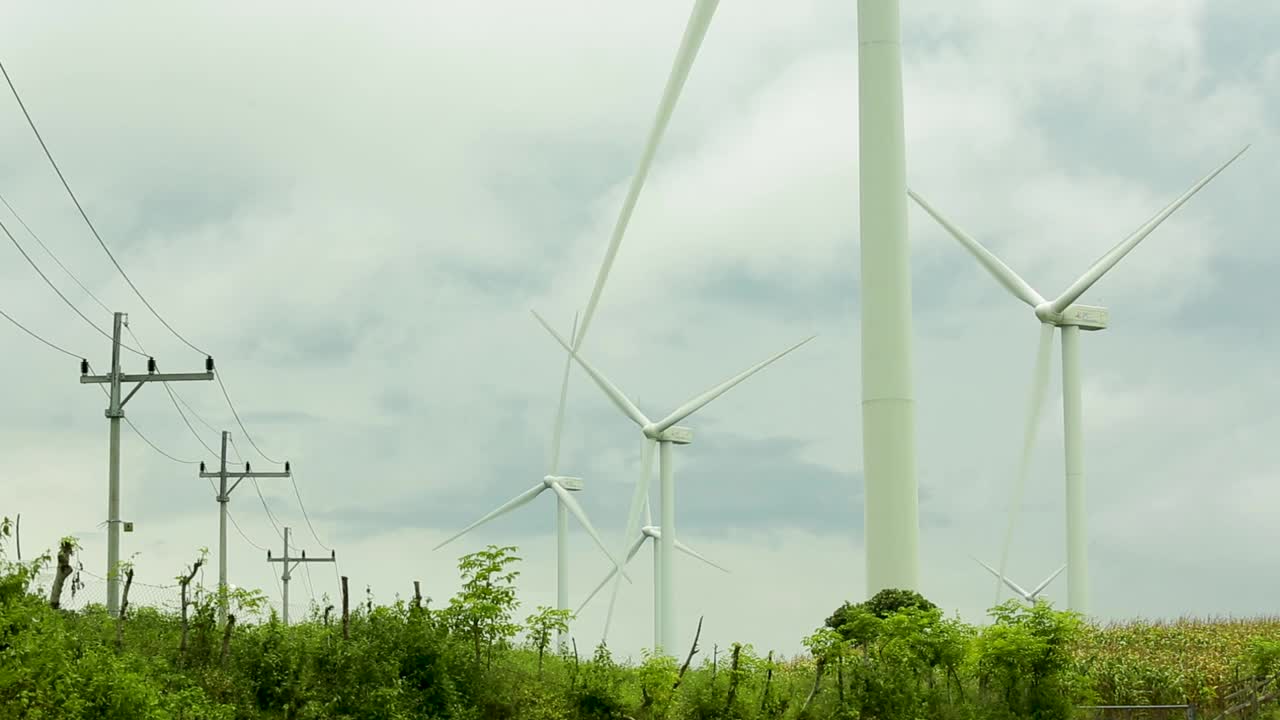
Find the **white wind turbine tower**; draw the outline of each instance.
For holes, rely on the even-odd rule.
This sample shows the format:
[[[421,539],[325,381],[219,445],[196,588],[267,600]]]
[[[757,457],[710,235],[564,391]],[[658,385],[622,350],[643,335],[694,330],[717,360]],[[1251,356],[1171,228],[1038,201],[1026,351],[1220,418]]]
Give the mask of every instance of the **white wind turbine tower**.
[[[637,408],[635,404],[579,354],[535,311],[534,315],[543,326],[576,360],[617,407],[640,428],[643,437],[641,476],[632,499],[624,542],[631,542],[637,530],[643,501],[646,497],[654,446],[659,448],[660,502],[659,577],[661,644],[654,651],[670,653],[676,648],[675,595],[673,573],[676,533],[674,483],[671,449],[672,444],[686,445],[692,441],[692,430],[677,424],[741,382],[816,337],[812,336],[757,364],[682,404],[661,420],[653,421]],[[610,624],[620,582],[620,577],[615,584],[606,621],[605,637]]]
[[[1211,172],[1102,256],[1058,297],[1048,301],[988,250],[944,217],[916,193],[908,189],[908,194],[949,233],[957,240],[1013,295],[1033,308],[1041,329],[1029,411],[1020,461],[998,575],[1004,575],[1015,518],[1029,466],[1041,409],[1049,381],[1050,354],[1055,328],[1062,329],[1062,357],[1066,499],[1068,608],[1081,613],[1088,613],[1087,539],[1085,529],[1081,383],[1079,361],[1079,330],[1102,330],[1107,327],[1108,311],[1102,307],[1072,304],[1167,218],[1248,149],[1248,145]]]
[[[559,403],[554,422],[549,470],[540,482],[444,541],[432,549],[437,550],[473,529],[530,502],[545,490],[552,490],[557,496],[556,531],[557,555],[557,609],[569,610],[568,587],[568,515],[572,513],[600,548],[615,565],[615,570],[622,570],[622,565],[607,548],[580,505],[570,493],[582,490],[583,484],[581,478],[558,475],[561,439],[563,426],[569,373],[572,362],[572,355],[567,354],[560,390]],[[565,641],[561,632],[557,639],[558,646]],[[575,316],[574,333],[577,328],[577,320]]]
[[[1031,605],[1034,604],[1045,588],[1060,574],[1068,567],[1064,564],[1053,573],[1046,578],[1033,589],[1028,591],[989,565],[976,558],[972,558]]]
[[[661,603],[661,590],[660,579],[662,575],[660,549],[661,529],[653,524],[648,496],[644,500],[645,523],[641,528],[638,536],[629,548],[623,560],[624,564],[628,564],[640,550],[646,541],[653,541],[654,579],[654,644],[657,648],[662,642],[661,632],[662,622],[660,613]],[[727,569],[713,562],[694,550],[677,538],[673,541],[675,549],[728,574]],[[582,610],[617,573],[617,568],[611,570],[582,602],[577,611],[579,615]]]

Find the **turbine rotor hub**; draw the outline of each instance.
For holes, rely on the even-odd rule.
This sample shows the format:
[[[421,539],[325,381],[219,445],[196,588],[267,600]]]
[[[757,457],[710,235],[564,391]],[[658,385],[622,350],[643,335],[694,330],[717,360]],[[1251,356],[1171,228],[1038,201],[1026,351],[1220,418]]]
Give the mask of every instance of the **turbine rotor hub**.
[[[544,485],[548,488],[553,488],[553,486],[558,485],[568,491],[581,491],[583,488],[583,482],[581,478],[575,477],[546,475],[543,479]]]

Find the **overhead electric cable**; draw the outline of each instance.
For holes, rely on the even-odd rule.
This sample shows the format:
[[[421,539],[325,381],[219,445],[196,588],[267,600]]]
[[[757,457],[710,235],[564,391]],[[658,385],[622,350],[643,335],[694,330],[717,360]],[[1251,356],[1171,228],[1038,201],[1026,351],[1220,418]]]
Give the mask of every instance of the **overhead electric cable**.
[[[0,315],[22,331],[38,341],[51,348],[68,356],[78,359],[83,359],[84,356],[71,352],[60,346],[44,338],[28,328],[8,314],[0,309]]]
[[[25,221],[22,217],[12,206],[2,194],[0,194],[0,201],[26,231],[31,238],[41,247],[58,266],[69,277],[91,298],[105,311],[110,314],[112,311],[74,274],[70,271]]]
[[[319,538],[310,520],[304,504],[300,495],[299,489],[296,482],[296,470],[290,473],[290,479],[293,484],[294,491],[305,521],[316,543],[326,550],[334,551],[333,549],[323,543]]]
[[[235,520],[229,509],[228,508],[227,515],[228,519],[231,520],[233,526],[237,532],[248,544],[259,550],[266,552],[268,549],[252,541],[243,531]]]
[[[0,220],[0,228],[40,277],[58,296],[72,310],[87,324],[98,333],[114,342],[114,338],[92,321],[74,304],[66,296],[47,276],[34,261],[4,223]],[[141,356],[146,357],[145,353],[131,346],[120,342],[121,347]]]
[[[90,219],[52,155],[50,150],[34,121],[23,100],[2,62],[0,62],[0,71],[10,88],[13,95],[47,158],[77,209],[97,241],[126,282],[147,308],[170,332],[182,342],[196,352],[208,356],[209,354],[194,345],[168,323],[142,294],[117,260]]]
[[[220,387],[228,405],[237,423],[245,437],[260,456],[269,462],[276,464],[281,464],[281,462],[270,457],[258,446],[246,429],[234,404],[231,399],[223,381],[221,373],[217,373],[216,379]]]

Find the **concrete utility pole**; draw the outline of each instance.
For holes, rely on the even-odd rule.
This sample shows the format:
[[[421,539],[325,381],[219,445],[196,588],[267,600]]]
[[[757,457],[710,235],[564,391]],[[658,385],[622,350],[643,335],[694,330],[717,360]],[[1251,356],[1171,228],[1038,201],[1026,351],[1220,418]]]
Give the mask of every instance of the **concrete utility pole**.
[[[230,494],[245,478],[255,479],[260,478],[291,478],[290,462],[285,463],[283,472],[252,472],[250,464],[246,462],[243,472],[227,470],[227,451],[230,434],[227,430],[221,433],[220,466],[218,472],[206,472],[205,463],[201,462],[199,478],[219,478],[220,482],[217,499],[220,509],[219,560],[219,623],[225,623],[228,610],[226,590],[228,586],[227,573],[227,533],[228,505]],[[227,483],[230,476],[235,476],[235,481],[229,488]]]
[[[307,562],[336,562],[336,554],[332,549],[330,558],[307,558],[304,549],[300,558],[289,556],[289,537],[290,531],[289,527],[284,527],[284,554],[282,558],[273,558],[270,550],[268,550],[268,562],[279,562],[283,564],[282,581],[282,611],[283,623],[287,626],[289,622],[289,582],[292,570],[300,563]]]
[[[858,53],[861,291],[861,353],[866,580],[867,597],[887,588],[917,590],[919,529],[915,458],[915,423],[913,387],[910,252],[907,228],[903,94],[899,0],[858,0]]]
[[[117,570],[120,554],[119,472],[120,448],[120,422],[124,415],[124,406],[147,382],[209,381],[214,379],[214,363],[212,357],[206,357],[204,373],[157,373],[154,358],[148,358],[148,373],[144,375],[127,375],[122,373],[120,365],[121,337],[123,327],[127,325],[127,314],[114,312],[112,359],[111,371],[105,375],[89,375],[88,361],[82,361],[80,383],[85,384],[110,384],[110,401],[105,413],[110,422],[109,467],[107,589],[107,608],[111,617],[118,617],[120,600],[120,585]],[[125,397],[121,397],[122,384],[138,383]]]

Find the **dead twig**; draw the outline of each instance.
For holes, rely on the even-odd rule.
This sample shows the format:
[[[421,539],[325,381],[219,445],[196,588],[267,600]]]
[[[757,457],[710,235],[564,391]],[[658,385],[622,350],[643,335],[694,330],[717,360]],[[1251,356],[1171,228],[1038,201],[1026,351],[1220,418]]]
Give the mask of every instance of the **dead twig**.
[[[700,617],[694,639],[685,661],[681,667],[677,678],[673,686],[673,691],[679,688],[685,674],[688,670],[692,660],[698,651],[698,643],[703,622],[703,617]]]

